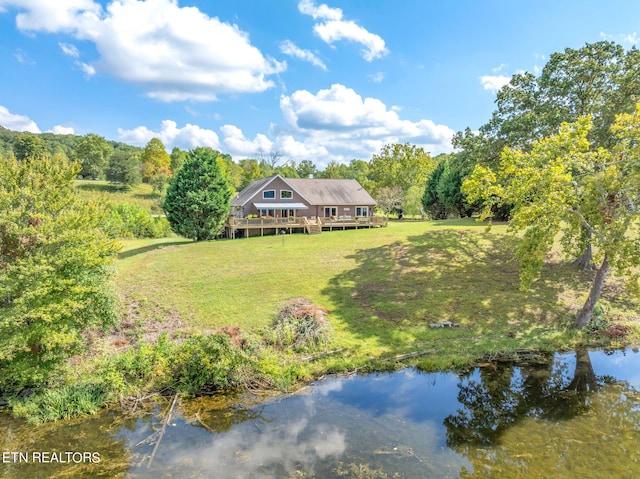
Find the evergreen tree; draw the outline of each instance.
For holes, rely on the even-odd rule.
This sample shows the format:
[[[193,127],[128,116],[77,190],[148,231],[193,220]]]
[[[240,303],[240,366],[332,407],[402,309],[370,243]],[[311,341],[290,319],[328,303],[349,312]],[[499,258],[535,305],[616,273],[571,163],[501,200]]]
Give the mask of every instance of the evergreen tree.
[[[229,213],[229,204],[231,196],[231,189],[228,181],[223,173],[217,160],[217,153],[209,148],[197,148],[188,152],[182,167],[171,181],[169,185],[163,207],[172,229],[176,234],[199,241],[213,239],[219,234]]]

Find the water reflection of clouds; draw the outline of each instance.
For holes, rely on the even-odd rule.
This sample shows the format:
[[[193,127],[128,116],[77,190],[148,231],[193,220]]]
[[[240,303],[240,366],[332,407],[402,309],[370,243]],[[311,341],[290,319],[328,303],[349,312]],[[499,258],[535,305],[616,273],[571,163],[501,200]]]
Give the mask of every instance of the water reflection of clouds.
[[[333,392],[330,396],[334,400],[348,406],[357,408],[374,416],[381,416],[387,414],[408,418],[416,422],[425,422],[431,420],[435,417],[443,417],[455,411],[458,390],[457,385],[458,380],[453,374],[418,374],[412,368],[392,373],[383,373],[366,376],[355,376],[344,382],[341,389]]]
[[[639,351],[636,347],[629,349],[605,352],[599,351],[590,353],[590,359],[596,375],[601,376],[607,375],[614,377],[620,381],[627,381],[635,390],[640,390],[640,372],[635,366],[638,361],[638,355]]]
[[[276,426],[258,421],[250,421],[237,425],[227,433],[211,435],[192,444],[186,444],[187,438],[183,437],[172,441],[168,436],[161,445],[161,453],[148,477],[158,477],[158,471],[170,472],[170,477],[208,477],[225,478],[252,477],[269,479],[282,477],[283,472],[291,474],[298,470],[312,471],[316,461],[330,457],[339,457],[344,453],[346,446],[346,434],[334,426],[324,423],[312,424],[310,408],[301,418],[297,409],[290,419],[279,417]]]
[[[338,392],[342,390],[345,382],[347,378],[336,378],[331,380],[326,380],[322,382],[317,384],[314,388],[314,392],[322,396],[327,396],[333,392]]]

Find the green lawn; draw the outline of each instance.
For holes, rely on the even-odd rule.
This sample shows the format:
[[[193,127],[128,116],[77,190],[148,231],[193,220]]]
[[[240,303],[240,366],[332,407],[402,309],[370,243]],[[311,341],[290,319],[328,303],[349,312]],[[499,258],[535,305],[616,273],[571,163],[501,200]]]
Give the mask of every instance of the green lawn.
[[[126,202],[135,203],[155,214],[161,214],[161,209],[158,203],[159,199],[158,195],[153,194],[151,185],[147,184],[140,184],[130,188],[126,188],[115,186],[106,181],[100,180],[76,180],[74,184],[77,191],[82,198],[93,199],[105,198],[111,201],[118,202]]]
[[[566,330],[567,325],[586,296],[592,273],[578,273],[559,259],[548,262],[540,280],[527,293],[519,290],[518,265],[511,261],[504,225],[497,225],[488,233],[484,226],[467,219],[435,222],[391,222],[388,228],[365,230],[327,232],[320,235],[290,235],[196,243],[176,239],[127,241],[118,260],[117,284],[125,309],[134,303],[138,322],[163,321],[166,316],[179,317],[186,330],[210,330],[231,324],[250,332],[266,327],[282,302],[293,297],[306,296],[318,305],[330,309],[330,319],[335,329],[335,346],[347,348],[351,355],[373,357],[423,349],[440,348],[439,361],[433,367],[445,367],[471,360],[480,355],[523,348],[555,349],[602,341],[598,336]],[[610,316],[621,322],[632,323],[639,305],[616,286],[605,289],[605,299],[611,303]],[[462,324],[459,328],[429,328],[429,323],[451,321]]]

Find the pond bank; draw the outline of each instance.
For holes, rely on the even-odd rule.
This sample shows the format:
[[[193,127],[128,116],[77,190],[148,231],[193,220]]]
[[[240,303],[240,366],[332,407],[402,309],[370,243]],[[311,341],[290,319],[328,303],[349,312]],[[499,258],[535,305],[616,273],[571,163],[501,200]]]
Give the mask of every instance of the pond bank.
[[[336,375],[311,384],[297,394],[274,397],[265,402],[242,403],[248,398],[214,396],[180,403],[170,421],[165,421],[170,402],[162,402],[132,418],[107,410],[86,419],[31,426],[0,415],[0,426],[8,433],[0,440],[4,451],[16,451],[33,456],[33,452],[87,451],[100,453],[100,463],[9,462],[1,465],[3,477],[24,479],[71,476],[79,478],[103,475],[116,478],[179,477],[210,477],[212,469],[218,477],[305,478],[318,477],[334,478],[497,477],[545,477],[551,470],[566,478],[605,478],[636,477],[640,472],[640,458],[636,452],[640,419],[640,354],[634,349],[611,351],[581,351],[555,355],[543,364],[503,364],[451,373],[422,373],[410,367],[391,373]],[[166,423],[161,441],[158,435]]]

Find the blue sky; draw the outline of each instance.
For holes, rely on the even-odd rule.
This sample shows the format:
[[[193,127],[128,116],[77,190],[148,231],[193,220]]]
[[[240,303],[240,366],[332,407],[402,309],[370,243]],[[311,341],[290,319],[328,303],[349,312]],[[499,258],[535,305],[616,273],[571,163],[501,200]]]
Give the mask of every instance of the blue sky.
[[[422,146],[433,154],[451,151],[451,135],[467,127],[475,129],[487,121],[493,109],[496,90],[518,71],[539,71],[551,53],[605,39],[613,40],[628,48],[638,43],[640,28],[640,0],[531,1],[475,0],[330,0],[325,3],[314,0],[220,0],[198,1],[166,0],[0,0],[0,125],[19,131],[101,134],[106,138],[143,146],[153,137],[159,137],[168,149],[211,146],[240,159],[275,150],[293,162],[309,159],[322,166],[333,160],[368,159],[387,143],[408,142]]]

